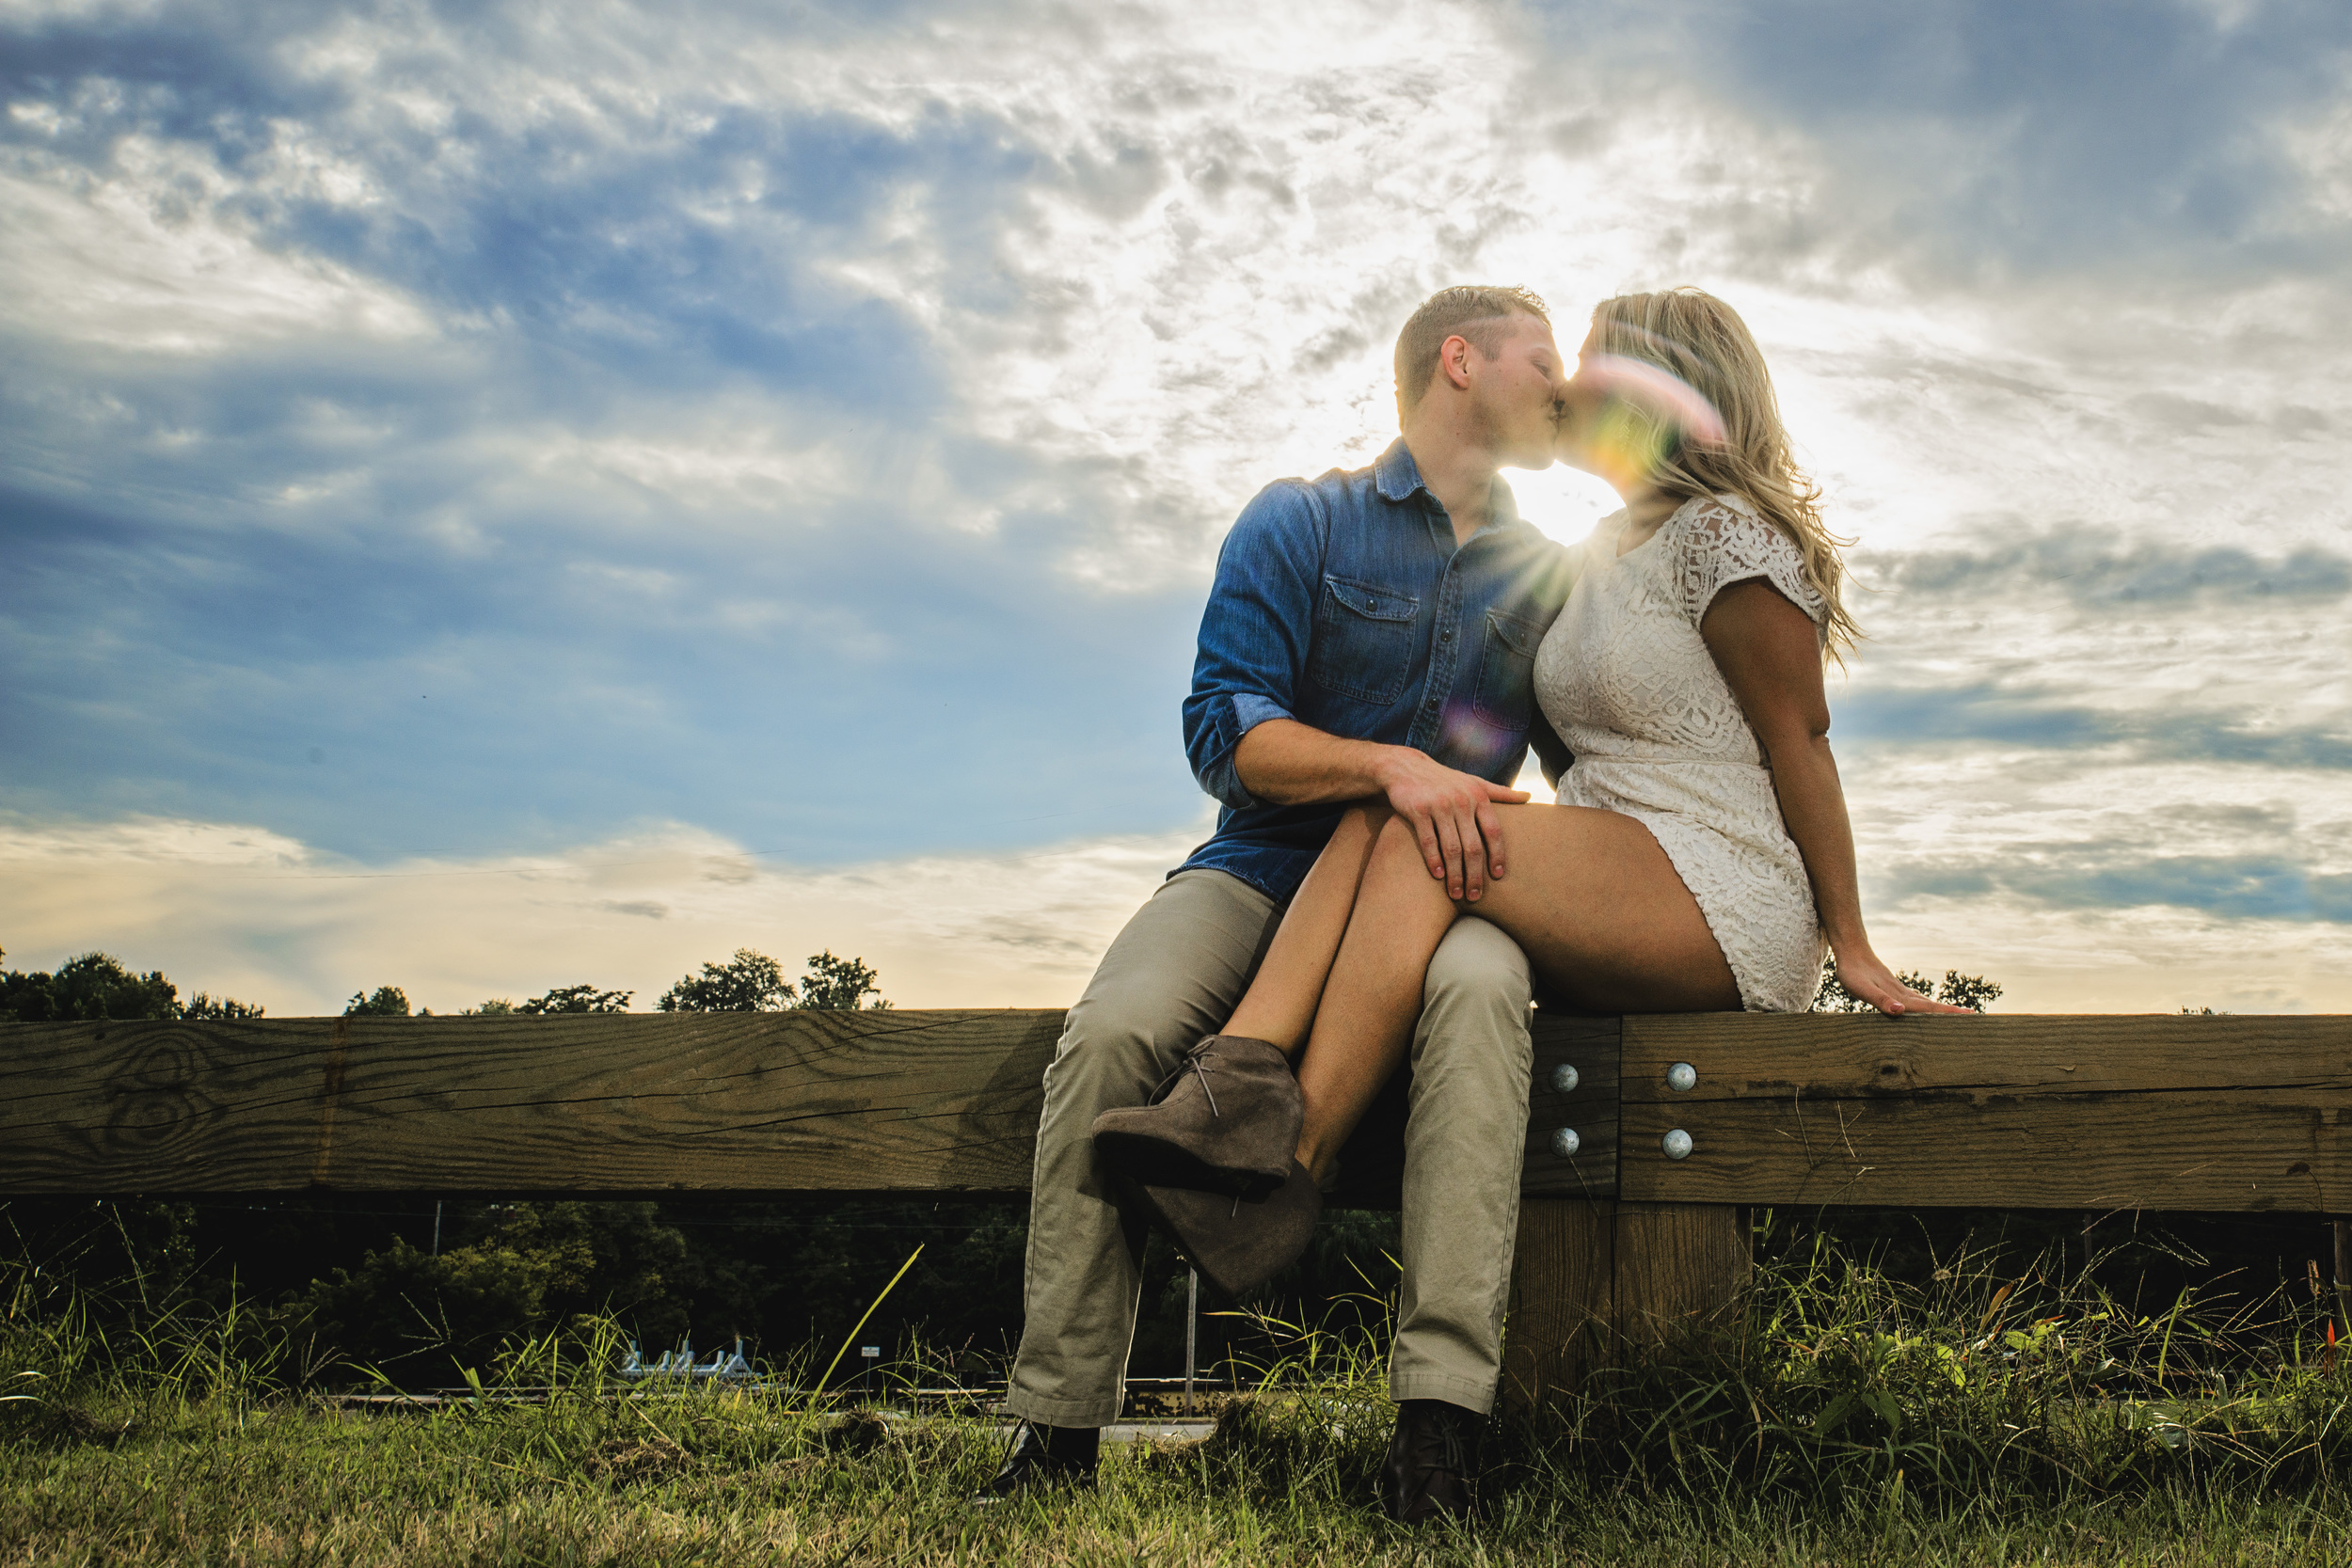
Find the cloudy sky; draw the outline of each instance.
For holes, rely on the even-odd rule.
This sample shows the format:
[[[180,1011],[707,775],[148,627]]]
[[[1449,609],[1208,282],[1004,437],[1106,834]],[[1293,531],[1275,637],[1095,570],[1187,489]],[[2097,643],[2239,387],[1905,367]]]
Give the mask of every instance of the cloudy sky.
[[[583,980],[654,993],[733,947],[863,954],[901,1006],[1065,1004],[1119,923],[1211,822],[1178,746],[1191,637],[1222,531],[1265,479],[1366,462],[1394,434],[1388,348],[1414,301],[1453,281],[1527,283],[1574,325],[1610,293],[1691,282],[1731,299],[1764,341],[1794,434],[1854,546],[1869,644],[1833,698],[1880,950],[1896,963],[1988,974],[2015,1010],[2352,1010],[2352,8],[2260,0],[1296,4],[34,5],[0,0],[0,935],[13,968],[95,949],[296,1015],[389,981],[437,1010]],[[1519,475],[1526,513],[1569,540],[1614,503],[1591,479]]]

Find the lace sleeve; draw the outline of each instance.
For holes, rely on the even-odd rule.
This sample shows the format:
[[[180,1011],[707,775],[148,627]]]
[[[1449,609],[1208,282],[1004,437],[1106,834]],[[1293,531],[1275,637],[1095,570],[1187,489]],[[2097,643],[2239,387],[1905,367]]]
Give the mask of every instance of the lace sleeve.
[[[1716,595],[1735,584],[1762,577],[1820,626],[1826,622],[1827,605],[1804,574],[1803,559],[1795,546],[1779,531],[1734,499],[1702,501],[1677,515],[1677,581],[1683,610],[1695,629]]]

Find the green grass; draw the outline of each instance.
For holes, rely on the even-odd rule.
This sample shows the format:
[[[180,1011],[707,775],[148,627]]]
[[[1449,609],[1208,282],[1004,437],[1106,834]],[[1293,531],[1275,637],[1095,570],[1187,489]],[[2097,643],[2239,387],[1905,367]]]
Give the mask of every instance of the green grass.
[[[1914,1290],[1822,1246],[1763,1270],[1740,1316],[1660,1360],[1596,1370],[1580,1396],[1502,1430],[1490,1444],[1489,1513],[1473,1528],[1401,1530],[1367,1506],[1390,1421],[1377,1344],[1274,1325],[1280,1352],[1266,1393],[1230,1404],[1208,1440],[1111,1451],[1098,1490],[975,1508],[968,1500],[1000,1458],[996,1430],[968,1415],[885,1420],[781,1394],[710,1391],[618,1400],[603,1396],[616,1331],[596,1323],[518,1345],[477,1375],[484,1398],[425,1411],[348,1412],[301,1389],[320,1370],[252,1315],[166,1303],[104,1314],[25,1269],[0,1280],[0,1563],[469,1564],[1422,1563],[2265,1563],[2352,1561],[2352,1449],[2344,1432],[2352,1375],[2332,1361],[2318,1302],[2291,1295],[2224,1312],[2185,1298],[2160,1313],[2131,1315],[2090,1284],[1961,1258]],[[552,1388],[544,1403],[503,1403],[501,1388]]]

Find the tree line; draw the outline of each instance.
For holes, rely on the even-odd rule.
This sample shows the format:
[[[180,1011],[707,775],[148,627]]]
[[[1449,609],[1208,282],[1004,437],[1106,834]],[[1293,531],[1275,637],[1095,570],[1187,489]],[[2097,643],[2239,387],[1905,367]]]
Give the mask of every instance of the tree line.
[[[0,971],[0,1022],[155,1021],[230,1021],[265,1017],[265,1006],[199,991],[183,1003],[178,987],[159,971],[138,973],[105,952],[91,952],[67,959],[54,972]],[[661,1012],[768,1011],[797,1009],[884,1009],[892,1005],[880,994],[877,971],[858,958],[838,958],[828,950],[810,957],[803,978],[788,981],[778,960],[746,947],[723,963],[706,962],[664,991],[655,1006]],[[453,1015],[465,1017],[625,1012],[635,991],[581,984],[559,987],[519,1003],[493,997]],[[342,1010],[344,1016],[434,1017],[430,1007],[414,1012],[403,987],[383,985],[354,993]]]

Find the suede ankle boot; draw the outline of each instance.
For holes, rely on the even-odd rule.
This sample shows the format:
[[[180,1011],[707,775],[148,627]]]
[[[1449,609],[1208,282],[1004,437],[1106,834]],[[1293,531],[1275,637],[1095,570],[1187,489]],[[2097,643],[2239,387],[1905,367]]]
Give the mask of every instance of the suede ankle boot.
[[[1246,1301],[1305,1250],[1320,1213],[1324,1198],[1305,1168],[1293,1157],[1288,1180],[1266,1196],[1254,1201],[1234,1196],[1188,1188],[1131,1185],[1128,1189],[1143,1212],[1216,1291],[1232,1302]]]
[[[1303,1101],[1288,1059],[1269,1042],[1238,1037],[1211,1036],[1193,1049],[1150,1105],[1105,1111],[1093,1122],[1092,1140],[1099,1156],[1116,1172],[1143,1186],[1187,1189],[1258,1199],[1278,1191],[1289,1180],[1303,1119]]]

